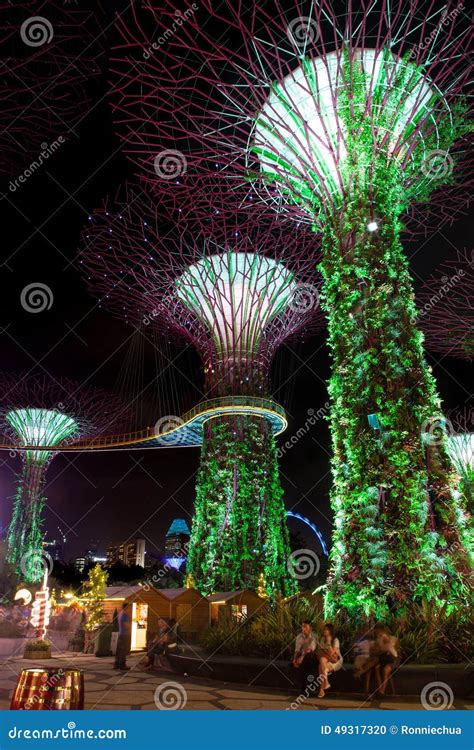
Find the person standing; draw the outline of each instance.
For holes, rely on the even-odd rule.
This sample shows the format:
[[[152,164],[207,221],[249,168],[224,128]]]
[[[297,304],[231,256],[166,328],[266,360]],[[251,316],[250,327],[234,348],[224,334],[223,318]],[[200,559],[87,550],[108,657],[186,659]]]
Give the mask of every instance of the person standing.
[[[300,680],[302,694],[307,688],[308,675],[315,673],[315,661],[316,639],[312,630],[311,623],[304,621],[301,626],[301,633],[296,637],[294,655],[292,665],[298,672]]]
[[[131,641],[131,619],[129,612],[130,602],[123,602],[122,609],[118,617],[119,632],[115,657],[114,669],[125,671],[131,669],[126,664],[126,658],[130,651]]]

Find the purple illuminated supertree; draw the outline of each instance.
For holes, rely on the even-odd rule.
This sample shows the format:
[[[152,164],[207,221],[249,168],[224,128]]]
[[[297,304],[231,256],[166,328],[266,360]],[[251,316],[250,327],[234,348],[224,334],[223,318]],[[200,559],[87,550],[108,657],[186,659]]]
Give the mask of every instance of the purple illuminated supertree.
[[[458,253],[457,259],[447,260],[423,286],[417,298],[419,309],[420,326],[425,334],[426,345],[428,349],[445,355],[473,360],[474,354],[474,259],[473,254],[466,252]]]
[[[4,176],[19,177],[18,172],[25,170],[22,181],[38,169],[71,135],[88,110],[92,94],[91,81],[99,77],[104,66],[104,52],[101,30],[98,21],[99,7],[97,13],[59,3],[35,1],[29,2],[0,3],[1,20],[0,24],[2,93],[0,171]],[[11,180],[10,189],[13,193],[18,188],[18,180]]]
[[[38,582],[43,578],[42,529],[41,513],[45,500],[43,493],[47,468],[58,450],[82,438],[93,438],[106,433],[113,433],[123,424],[125,411],[119,400],[103,391],[66,379],[54,379],[47,375],[31,375],[21,376],[2,373],[0,380],[0,432],[5,438],[1,441],[20,453],[23,465],[22,474],[18,486],[9,529],[7,559],[15,568],[17,574],[27,581]]]
[[[130,31],[122,18],[117,24],[122,40],[115,53],[114,114],[128,153],[157,191],[172,175],[173,161],[176,174],[217,172],[231,184],[252,183],[255,198],[308,222],[322,237],[323,306],[327,316],[334,371],[330,380],[333,484],[332,501],[335,517],[331,572],[326,600],[329,612],[340,606],[356,616],[402,613],[416,600],[428,599],[454,607],[466,593],[467,560],[465,518],[456,489],[456,475],[443,441],[430,440],[430,428],[441,407],[436,385],[424,357],[421,333],[417,330],[413,287],[400,237],[407,220],[412,230],[424,229],[432,216],[439,223],[451,219],[466,203],[466,191],[472,180],[466,155],[466,106],[461,92],[470,75],[463,56],[469,37],[469,21],[460,4],[417,1],[347,2],[341,14],[330,0],[285,3],[275,0],[243,4],[237,1],[185,3],[179,11],[171,0],[161,3],[145,0],[143,11],[133,10]],[[413,205],[423,203],[423,212],[414,213]]]
[[[294,584],[287,567],[290,550],[274,439],[275,417],[282,409],[270,399],[269,373],[271,360],[278,346],[319,317],[316,262],[317,248],[314,237],[283,222],[272,212],[247,210],[245,194],[241,201],[228,191],[220,193],[217,181],[175,186],[167,201],[164,193],[159,211],[142,190],[128,189],[124,199],[92,215],[81,257],[91,287],[103,304],[131,322],[146,323],[191,341],[201,355],[205,377],[205,400],[196,408],[208,416],[203,425],[203,448],[197,482],[195,512],[186,568],[203,592],[265,586],[269,595],[294,592]],[[186,211],[172,210],[176,191],[181,189]]]

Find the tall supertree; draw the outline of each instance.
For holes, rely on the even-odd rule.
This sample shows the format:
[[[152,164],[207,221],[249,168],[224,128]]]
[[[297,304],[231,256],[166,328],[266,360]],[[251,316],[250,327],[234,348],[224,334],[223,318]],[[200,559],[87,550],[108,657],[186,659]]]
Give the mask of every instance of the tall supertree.
[[[296,585],[288,570],[289,547],[282,487],[280,483],[274,434],[275,414],[283,412],[270,398],[269,368],[276,348],[319,316],[315,260],[317,252],[314,238],[303,231],[292,231],[272,213],[248,212],[245,195],[240,203],[229,191],[221,193],[215,182],[179,186],[185,191],[187,211],[172,210],[175,198],[174,189],[166,201],[163,193],[159,211],[141,189],[128,189],[125,197],[92,215],[80,259],[87,272],[90,286],[104,304],[132,323],[145,323],[192,342],[200,353],[204,369],[204,400],[195,409],[208,417],[203,424],[201,461],[197,477],[195,510],[186,569],[203,592],[253,587],[263,580],[269,595],[292,593]]]
[[[474,356],[474,301],[473,297],[474,281],[474,252],[458,252],[456,259],[447,260],[427,282],[423,285],[417,298],[419,309],[419,323],[425,335],[427,349],[441,354],[471,360]]]
[[[1,146],[0,169],[2,175],[12,179],[9,189],[13,192],[21,185],[16,179],[24,172],[22,182],[45,163],[61,145],[73,137],[79,124],[87,113],[93,98],[92,82],[99,79],[105,67],[105,52],[101,27],[102,12],[96,3],[94,12],[65,3],[31,0],[23,2],[0,2],[1,74],[2,79]]]
[[[334,528],[331,571],[326,599],[328,611],[343,608],[354,616],[405,612],[413,600],[430,599],[455,605],[466,592],[467,561],[465,518],[456,489],[456,475],[443,441],[430,440],[430,427],[441,406],[435,382],[424,357],[422,335],[417,328],[412,282],[400,238],[406,221],[412,230],[425,229],[433,217],[440,225],[464,207],[470,178],[466,158],[466,106],[461,92],[469,76],[464,57],[470,25],[461,5],[419,0],[346,3],[339,14],[337,3],[266,0],[253,3],[203,1],[198,8],[186,1],[179,12],[171,0],[159,4],[145,0],[143,11],[133,10],[130,30],[123,18],[117,23],[121,39],[114,56],[115,85],[112,98],[117,125],[130,156],[157,191],[170,175],[170,157],[174,159],[176,172],[218,172],[232,183],[251,182],[256,198],[307,221],[322,237],[323,306],[327,316],[333,371],[330,378]],[[417,220],[414,207],[423,204]]]
[[[8,535],[7,559],[22,579],[32,582],[40,581],[43,576],[42,547],[42,510],[45,502],[44,489],[47,469],[51,461],[61,448],[83,438],[92,438],[104,434],[111,434],[118,431],[124,420],[126,412],[118,399],[101,390],[66,379],[56,379],[46,375],[31,374],[23,376],[2,373],[0,380],[0,431],[4,437],[2,442],[20,453],[23,467],[16,494]]]

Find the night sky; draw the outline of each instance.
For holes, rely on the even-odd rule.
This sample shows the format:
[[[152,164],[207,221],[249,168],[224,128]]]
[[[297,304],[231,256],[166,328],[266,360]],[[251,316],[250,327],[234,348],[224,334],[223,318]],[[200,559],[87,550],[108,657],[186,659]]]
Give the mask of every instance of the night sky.
[[[33,371],[69,377],[114,390],[133,330],[100,307],[87,291],[75,261],[81,234],[89,213],[133,174],[133,168],[121,153],[107,100],[107,73],[89,85],[91,107],[75,132],[57,128],[66,141],[44,166],[13,193],[8,187],[10,175],[2,179],[3,233],[1,279],[2,298],[1,333],[1,369],[20,372]],[[142,535],[147,541],[147,549],[155,553],[163,544],[164,534],[175,516],[191,520],[195,476],[200,450],[175,448],[88,454],[69,453],[57,456],[48,470],[46,490],[45,527],[47,539],[58,537],[58,526],[67,533],[66,558],[72,558],[84,552],[93,540],[99,540],[102,553],[109,542]],[[323,418],[280,460],[287,507],[310,517],[330,540],[331,514],[329,507],[329,431]],[[273,386],[290,379],[283,391],[290,424],[283,443],[306,421],[308,409],[320,410],[327,400],[325,384],[329,373],[329,360],[323,334],[303,344],[282,348]],[[444,259],[456,257],[456,252],[468,246],[469,223],[463,219],[450,228],[434,229],[429,238],[406,245],[417,287]],[[463,405],[468,398],[472,377],[467,363],[429,355],[446,409]],[[3,451],[0,455],[0,522],[3,528],[9,523],[16,474],[20,469],[20,460]],[[37,282],[48,285],[53,294],[52,308],[37,314],[25,312],[19,299],[25,286]],[[201,383],[197,358],[185,357],[181,366],[186,377]],[[145,380],[153,378],[153,350],[151,344],[146,347]],[[314,549],[319,547],[297,523],[291,522],[291,528],[300,531]],[[163,414],[155,414],[148,420],[152,423]],[[25,154],[25,169],[32,158]]]

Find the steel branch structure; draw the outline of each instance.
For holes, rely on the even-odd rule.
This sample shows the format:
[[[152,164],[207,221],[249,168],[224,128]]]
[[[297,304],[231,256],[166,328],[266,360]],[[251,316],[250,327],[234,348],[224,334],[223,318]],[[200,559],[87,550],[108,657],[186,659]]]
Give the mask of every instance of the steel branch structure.
[[[128,188],[120,201],[92,214],[84,239],[85,247],[80,257],[92,289],[104,305],[136,325],[149,325],[192,342],[201,354],[205,375],[203,411],[208,403],[227,404],[227,414],[208,413],[202,424],[203,447],[196,494],[196,504],[187,567],[203,592],[256,586],[263,575],[269,595],[293,593],[294,583],[287,573],[288,537],[274,438],[276,405],[268,401],[268,410],[255,408],[253,403],[268,399],[270,363],[278,346],[322,317],[319,309],[318,276],[315,267],[319,252],[314,236],[283,221],[272,210],[248,210],[245,194],[221,191],[217,180],[171,186],[168,196],[163,191],[159,210],[141,188]],[[175,205],[175,193],[181,188],[180,201]],[[186,204],[186,212],[177,207]]]
[[[141,11],[133,7],[130,24],[122,18],[117,22],[122,41],[115,51],[113,103],[116,122],[127,151],[157,194],[171,178],[163,163],[171,154],[181,174],[217,174],[231,185],[252,185],[255,199],[322,233],[322,303],[327,316],[333,371],[330,383],[334,484],[331,498],[335,515],[331,571],[326,602],[329,613],[343,608],[356,618],[405,613],[414,600],[433,599],[454,608],[467,593],[466,517],[456,488],[456,473],[443,444],[426,439],[426,427],[441,409],[436,384],[425,361],[408,265],[400,240],[403,230],[424,231],[434,216],[439,225],[464,208],[472,176],[467,137],[466,102],[462,92],[469,74],[463,55],[469,38],[469,21],[460,4],[402,0],[340,4],[304,2],[204,2],[197,8],[187,1],[180,12],[170,0],[160,3],[146,0]]]
[[[472,360],[474,356],[474,258],[472,252],[458,253],[456,260],[447,260],[439,269],[423,286],[417,298],[420,311],[420,326],[424,332],[427,348],[440,354]]]
[[[16,179],[26,170],[26,177],[38,169],[61,145],[75,134],[75,129],[88,110],[92,95],[91,82],[99,78],[104,68],[105,56],[102,32],[99,22],[100,10],[93,12],[62,3],[35,2],[0,3],[2,18],[0,25],[1,42],[2,110],[0,117],[1,139],[0,171],[2,175],[12,179],[10,190],[14,192],[18,186]]]
[[[118,399],[96,388],[88,387],[67,379],[53,379],[46,375],[31,375],[21,376],[2,374],[0,381],[0,431],[12,445],[29,446],[27,450],[19,450],[23,465],[21,478],[18,485],[8,536],[8,561],[13,564],[18,574],[23,580],[37,582],[43,577],[42,558],[42,526],[41,513],[45,500],[43,493],[47,468],[56,453],[52,448],[61,448],[82,437],[92,437],[119,429],[123,424],[125,411]]]

